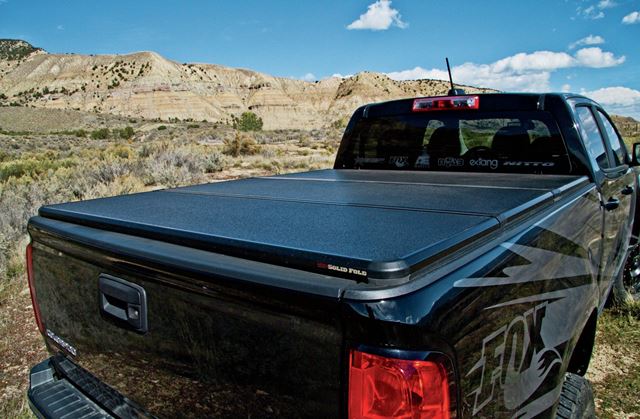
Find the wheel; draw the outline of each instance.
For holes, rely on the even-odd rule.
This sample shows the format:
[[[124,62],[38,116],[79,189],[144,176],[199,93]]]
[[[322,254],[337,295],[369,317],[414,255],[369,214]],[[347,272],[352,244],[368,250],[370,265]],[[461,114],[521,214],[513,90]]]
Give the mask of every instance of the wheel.
[[[614,305],[621,305],[635,300],[636,301],[640,299],[640,247],[637,245],[631,248],[628,252],[622,273],[614,280],[611,293],[612,301]]]
[[[587,419],[596,418],[594,397],[592,387],[588,380],[581,376],[571,373],[567,373],[563,385],[556,413],[556,418],[561,419],[579,419],[583,418]]]

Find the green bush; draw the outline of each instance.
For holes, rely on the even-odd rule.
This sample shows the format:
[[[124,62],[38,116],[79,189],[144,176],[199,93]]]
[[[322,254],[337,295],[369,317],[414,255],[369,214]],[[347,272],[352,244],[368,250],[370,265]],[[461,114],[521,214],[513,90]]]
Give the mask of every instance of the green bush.
[[[108,139],[110,136],[110,132],[108,128],[100,128],[102,129],[98,129],[91,132],[91,138],[94,139]]]
[[[233,127],[241,131],[261,131],[263,127],[263,123],[262,119],[258,117],[255,113],[251,112],[245,112],[241,114],[240,118],[233,116]]]
[[[168,128],[164,125],[161,125],[156,129],[161,130],[165,130]]]
[[[125,127],[125,128],[118,130],[118,136],[123,139],[131,139],[135,134],[134,129],[130,126]]]

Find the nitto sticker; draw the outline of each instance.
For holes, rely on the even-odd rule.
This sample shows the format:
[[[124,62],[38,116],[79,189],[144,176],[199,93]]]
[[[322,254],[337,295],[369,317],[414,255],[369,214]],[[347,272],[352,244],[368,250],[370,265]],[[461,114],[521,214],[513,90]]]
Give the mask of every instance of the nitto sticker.
[[[502,164],[505,166],[513,166],[536,167],[551,167],[555,166],[555,162],[527,161],[506,161]]]
[[[77,352],[76,349],[61,338],[48,329],[46,329],[46,335],[64,349],[66,350],[74,356],[77,356]]]

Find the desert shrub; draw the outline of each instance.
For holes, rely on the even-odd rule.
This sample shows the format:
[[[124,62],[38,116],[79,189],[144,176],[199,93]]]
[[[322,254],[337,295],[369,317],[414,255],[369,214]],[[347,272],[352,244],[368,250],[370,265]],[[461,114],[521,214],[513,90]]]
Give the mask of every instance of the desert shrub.
[[[303,136],[299,138],[298,145],[301,147],[311,147],[312,143],[311,139],[309,137]]]
[[[132,159],[136,157],[136,153],[131,147],[124,145],[115,145],[106,150],[108,153],[116,157],[123,159]]]
[[[252,155],[256,154],[260,151],[260,147],[253,138],[244,134],[237,132],[233,138],[225,138],[223,141],[224,144],[223,153],[232,156],[237,157],[241,155]]]
[[[263,123],[262,119],[258,117],[255,113],[251,112],[245,112],[241,114],[240,118],[233,116],[233,127],[241,131],[261,131],[263,127]]]
[[[275,151],[271,148],[263,147],[260,153],[263,158],[266,159],[270,159],[275,157],[276,155]]]
[[[196,124],[191,124],[187,125],[187,128],[190,129],[195,129],[200,127],[200,125]]]
[[[110,132],[108,128],[101,128],[91,132],[91,138],[94,139],[108,139],[110,136]]]
[[[164,125],[161,125],[156,129],[161,130],[165,130],[168,128]]]
[[[24,176],[34,177],[45,173],[49,171],[54,171],[63,167],[70,167],[75,165],[75,162],[69,159],[58,159],[52,160],[48,158],[40,159],[30,158],[11,161],[0,164],[0,182],[12,178],[20,178]]]
[[[191,145],[177,145],[165,142],[142,146],[139,154],[143,161],[139,169],[139,175],[146,185],[159,185],[172,187],[204,180],[204,175],[222,170],[225,165],[223,157],[217,152],[211,150],[207,147],[203,147]]]
[[[127,160],[116,158],[109,158],[92,165],[91,169],[85,174],[89,179],[94,181],[93,184],[108,183],[115,181],[119,177],[131,174],[131,165]]]
[[[135,131],[134,130],[131,126],[127,126],[127,127],[121,129],[115,130],[113,131],[117,131],[117,135],[119,138],[126,139],[130,139],[135,135]]]

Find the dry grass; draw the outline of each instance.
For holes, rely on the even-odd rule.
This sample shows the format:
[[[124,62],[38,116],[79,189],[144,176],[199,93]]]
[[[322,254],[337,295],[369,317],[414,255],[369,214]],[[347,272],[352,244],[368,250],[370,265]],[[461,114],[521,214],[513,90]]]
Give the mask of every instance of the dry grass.
[[[638,394],[640,387],[640,303],[634,303],[621,308],[606,311],[600,318],[597,332],[595,352],[587,376],[594,385],[598,413],[600,418],[640,418],[640,405]]]
[[[42,339],[37,330],[33,316],[30,297],[24,273],[22,272],[9,278],[5,277],[0,282],[0,417],[4,418],[25,417],[32,417],[27,404],[25,395],[28,384],[28,372],[30,367],[47,357]]]

